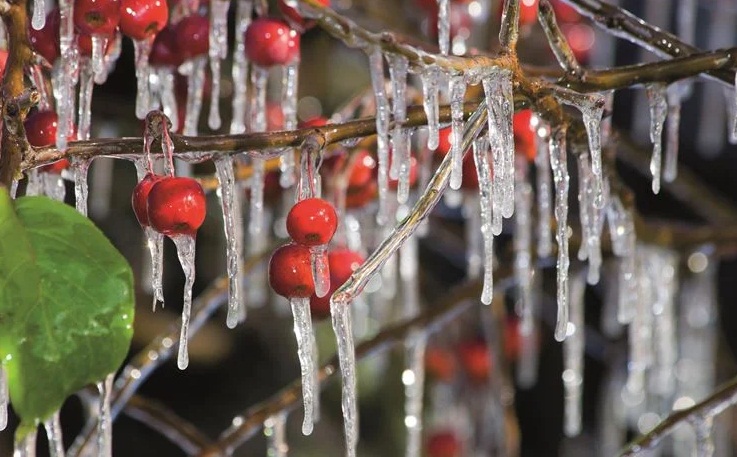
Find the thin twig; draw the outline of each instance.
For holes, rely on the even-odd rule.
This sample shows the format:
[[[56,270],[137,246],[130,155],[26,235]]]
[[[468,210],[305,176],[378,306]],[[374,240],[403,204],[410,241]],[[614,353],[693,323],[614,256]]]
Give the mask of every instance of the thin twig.
[[[546,0],[541,0],[538,5],[538,20],[544,31],[550,46],[555,56],[563,70],[570,76],[576,79],[581,79],[583,75],[583,70],[576,58],[565,36],[559,28],[552,5]]]

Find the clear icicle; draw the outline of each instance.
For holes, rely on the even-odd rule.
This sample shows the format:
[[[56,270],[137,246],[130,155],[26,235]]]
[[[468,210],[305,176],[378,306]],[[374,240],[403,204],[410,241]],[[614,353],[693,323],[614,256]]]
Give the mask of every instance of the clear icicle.
[[[428,131],[427,148],[433,151],[437,149],[439,144],[439,68],[431,66],[425,69],[421,74],[421,80],[423,89],[423,106],[428,122]]]
[[[99,35],[92,35],[91,38],[92,46],[91,65],[95,78],[105,71],[105,52],[108,41],[108,37]]]
[[[59,0],[60,20],[59,47],[60,53],[60,60],[54,71],[53,79],[54,93],[58,118],[57,128],[56,145],[59,150],[66,150],[67,142],[73,130],[74,119],[75,93],[76,78],[78,70],[79,58],[79,53],[75,43],[73,15],[74,2],[70,0]]]
[[[655,317],[653,331],[655,355],[654,365],[651,371],[651,390],[664,398],[671,398],[675,394],[676,384],[676,379],[673,375],[678,356],[678,343],[676,335],[676,325],[675,302],[677,287],[677,276],[678,256],[666,250],[658,250],[653,252],[650,271],[655,278],[653,282],[654,290],[654,301],[652,305],[652,311]]]
[[[549,131],[547,126],[539,126],[538,131],[537,152],[535,160],[536,170],[537,220],[538,224],[537,235],[537,252],[539,258],[546,258],[550,256],[552,252],[552,233],[551,229],[552,209],[552,194],[551,174],[549,156]]]
[[[37,430],[35,429],[30,431],[22,441],[15,443],[15,447],[13,457],[36,457],[36,452]]]
[[[570,312],[570,322],[568,326],[567,337],[563,344],[564,358],[564,370],[562,375],[565,393],[565,418],[564,429],[567,436],[576,436],[581,432],[583,389],[583,372],[585,339],[584,312],[584,302],[585,282],[583,272],[573,275],[571,283]]]
[[[33,14],[31,24],[34,30],[41,30],[45,26],[46,14],[46,9],[45,0],[33,0]]]
[[[104,64],[104,69],[98,73],[95,73],[95,84],[104,84],[106,81],[109,74],[113,71],[122,51],[122,35],[118,30],[112,38],[112,43],[103,45],[103,49],[106,49],[103,60]]]
[[[342,377],[342,406],[344,422],[346,445],[346,457],[356,457],[356,448],[358,440],[358,429],[357,388],[355,352],[352,330],[350,302],[336,301],[334,296],[330,304],[333,328],[337,341],[340,368]]]
[[[244,36],[247,29],[251,22],[251,18],[253,10],[253,0],[237,0],[235,27],[235,44],[233,50],[232,78],[234,89],[232,107],[233,115],[230,128],[230,134],[237,134],[244,133],[246,129],[247,95],[247,89],[248,61],[245,52],[245,47]]]
[[[405,204],[409,196],[409,186],[411,158],[409,131],[402,126],[407,116],[407,79],[409,66],[408,59],[401,55],[388,55],[389,68],[392,87],[392,113],[395,126],[392,135],[392,153],[393,157],[391,165],[390,176],[394,179],[398,179],[397,199],[400,204]]]
[[[467,265],[466,272],[468,279],[478,279],[481,275],[483,264],[483,259],[482,255],[483,249],[483,234],[481,229],[482,223],[482,216],[479,211],[479,204],[477,197],[468,195],[463,201],[462,211],[464,218],[464,225],[466,249],[466,259]]]
[[[600,228],[601,212],[595,202],[596,197],[593,183],[596,179],[589,164],[589,155],[587,151],[579,151],[577,156],[579,183],[579,209],[582,232],[582,241],[578,256],[579,260],[589,260],[589,266],[588,283],[593,284],[598,284],[602,260],[600,242],[601,226]]]
[[[4,368],[0,364],[0,431],[4,430],[7,426],[8,420],[8,402],[9,400],[7,380],[7,374]]]
[[[209,115],[208,120],[208,126],[213,130],[218,130],[222,124],[219,103],[220,97],[221,61],[227,58],[227,40],[228,36],[227,25],[227,15],[230,3],[228,0],[213,0],[210,4],[209,54],[212,79],[212,86]]]
[[[264,422],[264,434],[267,439],[267,457],[287,457],[289,449],[286,438],[286,422],[287,418],[286,413],[281,413],[270,417]]]
[[[443,55],[448,55],[450,46],[450,0],[437,0],[438,4],[438,33],[439,47]]]
[[[462,147],[464,126],[463,111],[463,105],[466,89],[465,75],[455,75],[450,78],[450,87],[449,85],[451,108],[451,135],[450,140],[451,144],[451,148],[450,152],[452,165],[449,184],[451,189],[456,190],[460,189],[462,182],[462,172],[463,152]]]
[[[88,195],[88,172],[91,161],[90,159],[78,158],[74,157],[71,161],[74,176],[75,198],[77,211],[87,217]]]
[[[83,59],[80,65],[80,81],[79,98],[78,115],[77,140],[89,140],[90,136],[91,120],[91,106],[94,83],[93,78],[94,77],[92,64],[89,59]]]
[[[675,83],[668,87],[667,92],[667,103],[668,107],[667,114],[667,131],[665,151],[665,159],[663,171],[663,179],[667,182],[673,182],[677,176],[678,166],[679,138],[681,111],[681,104],[684,89],[681,83]]]
[[[311,257],[311,265],[312,273],[315,289],[315,293],[317,297],[323,297],[327,295],[330,289],[330,277],[327,252],[327,245],[322,245],[318,246],[310,247]]]
[[[293,130],[297,128],[298,77],[299,73],[299,63],[297,62],[283,67],[282,92],[282,102],[281,107],[284,119],[284,130]],[[295,160],[295,154],[293,148],[287,148],[282,154],[280,158],[280,185],[284,188],[290,187],[294,184],[296,179]]]
[[[568,200],[569,178],[567,167],[566,132],[561,129],[553,131],[550,137],[549,148],[551,167],[553,172],[555,187],[555,207],[554,211],[557,224],[556,233],[556,239],[558,246],[557,271],[557,318],[554,337],[558,341],[563,341],[566,336],[568,321],[568,274],[569,264],[568,231]]]
[[[532,309],[533,293],[532,289],[533,269],[533,262],[531,250],[532,240],[532,188],[528,178],[528,164],[526,158],[520,156],[517,162],[515,192],[516,190],[515,202],[516,206],[515,215],[514,257],[514,271],[518,290],[517,307],[517,314],[524,317],[527,322]]]
[[[495,182],[493,198],[494,207],[493,214],[494,220],[493,231],[496,236],[501,233],[502,217],[512,217],[514,210],[514,171],[515,151],[512,124],[514,109],[511,74],[508,70],[495,70],[489,75],[482,79],[488,110],[488,135],[493,154],[494,184]]]
[[[310,298],[291,298],[290,302],[294,323],[294,331],[297,341],[298,353],[301,369],[303,404],[304,402],[304,418],[302,429],[304,435],[312,434],[314,423],[318,420],[319,398],[320,391],[317,372],[318,366],[316,341],[313,331],[310,310]]]
[[[492,206],[493,184],[488,156],[489,146],[485,138],[477,138],[474,142],[473,151],[479,185],[479,197],[481,224],[481,232],[483,237],[484,247],[484,254],[483,258],[484,270],[484,279],[481,300],[483,304],[490,305],[493,295],[493,268],[494,256],[493,247],[494,235],[492,229]]]
[[[112,427],[111,404],[111,400],[113,388],[113,383],[115,375],[112,373],[107,376],[103,382],[98,383],[97,387],[100,394],[100,403],[97,430],[98,428],[98,457],[112,457]]]
[[[164,235],[149,227],[145,227],[144,232],[146,239],[146,245],[151,257],[151,288],[154,296],[153,309],[155,311],[157,301],[158,302],[164,303],[163,286],[163,257]],[[136,168],[139,182],[148,172],[147,158],[140,158],[134,161]]]
[[[662,136],[664,123],[668,112],[667,97],[667,87],[663,84],[650,84],[646,85],[649,104],[650,114],[650,139],[653,144],[653,151],[650,166],[650,170],[653,178],[652,185],[652,189],[655,194],[659,193],[660,189],[660,185],[662,161]]]
[[[149,81],[150,70],[149,61],[149,57],[152,47],[154,37],[150,37],[142,40],[134,40],[135,62],[135,69],[137,81],[137,85],[136,106],[135,110],[137,119],[144,119],[150,110],[151,100]]]
[[[171,122],[171,131],[178,131],[180,123],[178,106],[175,91],[175,77],[174,70],[169,67],[155,68],[159,81],[160,98],[162,110]]]
[[[255,234],[260,233],[263,229],[265,164],[263,159],[254,157],[252,161],[253,174],[251,178],[251,197],[249,225],[249,234]],[[266,102],[268,75],[268,70],[254,66],[251,76],[252,82],[252,91],[250,129],[254,132],[261,132],[266,131],[267,127],[266,110]]]
[[[537,381],[538,371],[539,349],[535,317],[537,313],[537,308],[542,298],[542,282],[538,272],[534,268],[531,272],[531,299],[523,311],[519,325],[520,340],[520,354],[517,369],[517,383],[519,387],[525,389],[534,386]]]
[[[184,293],[181,328],[177,365],[180,370],[186,369],[189,363],[188,350],[189,324],[192,301],[192,289],[195,278],[195,238],[187,235],[181,235],[170,238],[176,245],[178,257],[184,273],[185,277]]]
[[[422,449],[423,405],[425,378],[425,351],[428,339],[423,335],[417,335],[408,345],[406,352],[406,368],[402,375],[402,380],[405,387],[405,425],[408,433],[405,457],[420,457]]]
[[[636,279],[638,290],[637,300],[634,304],[635,312],[629,327],[629,347],[628,378],[626,384],[626,392],[632,396],[642,396],[645,388],[645,379],[646,373],[653,360],[652,329],[653,316],[652,312],[653,294],[653,285],[649,262],[650,250],[640,247],[638,251]]]
[[[60,421],[59,412],[57,411],[48,419],[43,423],[49,445],[49,453],[50,457],[64,457],[65,455],[62,431]]]
[[[607,209],[607,214],[613,253],[619,257],[619,292],[617,318],[621,324],[626,324],[632,321],[635,311],[634,305],[637,300],[638,293],[636,271],[636,237],[633,217],[630,211],[626,209],[618,197],[613,195]]]
[[[196,57],[185,63],[185,67],[189,64],[187,76],[187,98],[183,134],[190,136],[196,136],[198,131],[199,118],[202,107],[202,101],[205,82],[205,69],[207,62],[207,56]]]
[[[219,183],[219,191],[223,216],[226,245],[227,271],[229,283],[228,307],[226,323],[229,328],[233,328],[239,323],[239,318],[241,298],[240,265],[242,261],[241,254],[240,240],[238,236],[234,214],[235,208],[240,205],[239,193],[236,189],[235,179],[232,159],[228,155],[214,160]]]
[[[372,50],[369,56],[370,64],[370,71],[375,98],[376,110],[377,147],[378,169],[378,178],[379,208],[377,216],[377,222],[382,226],[389,222],[388,206],[389,189],[388,191],[389,167],[389,144],[388,140],[389,120],[389,104],[386,93],[384,74],[384,56],[379,48]]]

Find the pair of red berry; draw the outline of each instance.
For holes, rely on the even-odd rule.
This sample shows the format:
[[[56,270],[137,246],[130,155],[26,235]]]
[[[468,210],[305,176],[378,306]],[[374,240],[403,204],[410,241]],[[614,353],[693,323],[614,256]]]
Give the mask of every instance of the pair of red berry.
[[[172,237],[183,235],[193,237],[204,221],[206,214],[206,201],[204,192],[200,184],[195,179],[184,177],[162,176],[149,173],[135,186],[132,197],[132,204],[134,212],[139,222],[142,227],[151,227],[162,234]]]

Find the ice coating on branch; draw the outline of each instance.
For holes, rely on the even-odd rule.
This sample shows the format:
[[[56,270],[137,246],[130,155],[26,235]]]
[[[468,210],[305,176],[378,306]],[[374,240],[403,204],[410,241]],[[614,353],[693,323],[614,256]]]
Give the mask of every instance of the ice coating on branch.
[[[81,61],[80,66],[79,100],[78,113],[77,140],[89,140],[90,136],[91,120],[91,106],[94,83],[93,78],[94,77],[93,70],[90,60],[85,58]]]
[[[45,0],[33,0],[33,14],[31,24],[34,30],[40,30],[44,27],[45,23],[46,15],[46,11]]]
[[[607,209],[607,216],[612,244],[612,249],[615,255],[619,257],[619,303],[617,315],[618,321],[622,324],[631,323],[635,312],[634,305],[637,300],[638,290],[636,272],[636,238],[633,215],[630,210],[624,207],[619,197],[613,195]]]
[[[681,104],[684,88],[681,83],[676,83],[668,87],[667,92],[667,103],[668,107],[667,114],[667,131],[665,151],[665,161],[663,171],[663,179],[667,182],[673,182],[677,176],[678,166],[679,138],[681,111]]]
[[[88,159],[75,157],[71,161],[71,166],[73,171],[75,194],[76,208],[78,212],[87,217],[88,189],[88,170],[92,159]]]
[[[291,298],[290,302],[294,323],[294,332],[296,337],[301,370],[303,405],[304,403],[304,418],[302,429],[303,435],[311,435],[313,427],[319,416],[319,397],[320,393],[317,370],[318,370],[317,347],[313,331],[310,310],[310,297],[306,298]]]
[[[149,251],[151,259],[151,286],[154,297],[153,306],[155,312],[157,302],[164,303],[163,286],[163,251],[164,235],[149,227],[144,227],[144,232],[146,239],[146,245]],[[138,158],[134,161],[136,168],[139,181],[144,178],[149,170],[149,166],[145,157],[143,158]],[[143,151],[147,156],[149,151]],[[146,143],[150,148],[150,141]]]
[[[515,256],[514,261],[514,272],[518,290],[516,309],[517,315],[525,317],[525,321],[528,325],[532,310],[533,294],[532,288],[533,262],[531,250],[532,242],[532,203],[533,193],[528,174],[528,164],[526,158],[518,157],[515,177],[516,181],[515,188],[516,195],[515,200],[516,207],[515,214],[515,235],[513,239]]]
[[[567,436],[576,436],[581,432],[582,414],[584,353],[585,343],[584,300],[585,284],[583,272],[572,274],[570,304],[570,320],[568,326],[566,339],[563,344],[564,358],[564,368],[562,376],[565,394],[565,416],[564,429]]]
[[[653,144],[653,149],[650,166],[650,170],[653,178],[652,185],[652,189],[655,194],[659,193],[660,187],[662,160],[662,136],[664,123],[668,112],[668,108],[666,96],[667,88],[664,84],[646,84],[650,115],[650,139]]]
[[[64,201],[66,194],[66,187],[63,179],[60,174],[43,172],[35,168],[27,173],[28,179],[25,194],[29,196],[36,195],[44,195],[58,201]]]
[[[494,234],[492,228],[492,206],[493,184],[489,162],[489,148],[488,141],[484,138],[477,138],[474,142],[473,147],[474,163],[475,163],[479,185],[479,197],[481,228],[480,230],[483,237],[484,246],[483,251],[484,278],[481,299],[482,303],[488,305],[491,303],[493,295],[493,269],[494,255],[493,240]]]
[[[30,431],[22,441],[15,443],[13,457],[36,457],[36,446],[37,430],[35,429]]]
[[[423,94],[423,106],[427,118],[428,128],[427,148],[433,151],[437,149],[439,145],[439,68],[432,66],[423,70],[421,74],[421,78]]]
[[[221,61],[227,58],[227,40],[228,36],[227,31],[227,15],[230,3],[228,0],[212,0],[210,4],[209,53],[210,63],[210,67],[212,78],[212,88],[210,100],[210,107],[208,121],[208,125],[211,129],[216,130],[220,128],[221,124],[220,108],[219,104],[220,94],[221,66]]]
[[[233,328],[239,323],[239,318],[241,299],[240,266],[242,262],[240,240],[237,230],[234,212],[236,207],[240,205],[239,193],[236,189],[235,179],[232,159],[228,156],[223,156],[214,160],[219,184],[219,193],[222,209],[226,244],[227,272],[229,284],[228,293],[228,307],[226,323],[229,328]]]
[[[558,341],[562,341],[566,338],[568,322],[568,273],[569,265],[568,230],[568,200],[569,178],[567,167],[566,131],[561,129],[552,131],[549,142],[549,149],[551,168],[553,173],[555,188],[555,204],[554,211],[557,224],[556,233],[556,239],[558,247],[557,268],[557,301],[558,310],[554,337]]]
[[[408,342],[406,353],[406,368],[402,374],[402,381],[405,387],[405,417],[404,422],[408,432],[405,457],[420,457],[422,448],[423,404],[425,377],[425,352],[427,341],[425,336],[417,335],[412,341]]]
[[[182,315],[181,320],[181,329],[177,362],[177,365],[180,370],[186,369],[189,363],[188,350],[189,327],[192,299],[192,289],[195,278],[195,238],[187,235],[179,235],[171,238],[176,246],[177,254],[185,276],[185,280]]]
[[[450,139],[451,147],[450,152],[452,165],[449,184],[451,189],[456,190],[460,189],[462,182],[462,177],[463,169],[462,165],[464,152],[462,148],[464,128],[463,107],[466,86],[465,75],[459,75],[451,76],[449,89],[450,93],[451,115],[451,130]]]
[[[50,457],[64,457],[65,455],[62,431],[60,422],[59,411],[58,411],[45,421],[43,423],[49,445],[49,453]]]
[[[60,16],[60,29],[59,38],[60,60],[54,71],[53,79],[54,93],[58,118],[56,144],[58,149],[65,150],[69,136],[73,130],[76,95],[75,90],[76,80],[78,76],[79,53],[75,43],[73,15],[74,0],[60,0],[59,4]]]
[[[270,417],[264,422],[264,434],[267,439],[267,457],[287,457],[289,448],[286,438],[286,413],[281,413]]]
[[[552,232],[551,228],[552,212],[552,190],[551,175],[549,155],[549,126],[540,124],[538,128],[537,152],[535,160],[536,169],[537,223],[537,250],[538,258],[546,258],[550,256],[552,252]]]
[[[198,56],[183,64],[187,78],[187,96],[183,135],[196,136],[198,131],[198,126],[202,103],[205,80],[205,70],[207,62],[207,56]]]
[[[514,164],[515,150],[512,126],[512,118],[514,111],[514,105],[511,74],[507,69],[493,70],[493,71],[482,79],[488,110],[488,135],[493,154],[494,186],[493,201],[494,205],[493,214],[494,219],[493,232],[496,236],[501,233],[502,225],[502,217],[510,218],[514,211]]]
[[[268,70],[254,65],[251,72],[252,92],[251,108],[250,117],[250,130],[254,132],[262,132],[267,130],[266,107],[267,86],[268,78]],[[249,227],[249,234],[255,234],[262,232],[264,228],[264,189],[265,167],[264,159],[253,157],[252,162],[253,173],[251,179],[251,197]]]
[[[247,80],[249,64],[245,52],[245,44],[244,37],[247,29],[251,22],[251,18],[253,10],[253,0],[237,0],[235,24],[235,44],[233,50],[232,78],[234,89],[232,105],[233,115],[231,122],[230,131],[231,134],[237,134],[244,133],[246,129],[247,93]]]
[[[111,399],[115,374],[113,373],[107,375],[104,381],[97,384],[98,389],[100,396],[99,412],[97,428],[98,438],[98,457],[112,457],[112,427],[111,404]]]
[[[135,68],[137,83],[136,108],[135,109],[137,119],[144,119],[150,110],[151,102],[151,97],[149,83],[149,79],[151,68],[149,64],[149,56],[151,51],[154,38],[150,37],[141,40],[134,40]]]
[[[391,54],[388,58],[393,96],[392,103],[392,113],[395,125],[392,135],[392,152],[393,158],[391,166],[390,175],[393,179],[398,179],[397,199],[400,204],[406,203],[409,196],[410,184],[411,155],[409,131],[401,126],[407,119],[407,92],[408,59],[401,55]]]
[[[8,404],[9,398],[8,393],[7,374],[4,369],[0,364],[0,431],[4,430],[7,426],[8,420]]]
[[[437,23],[438,29],[437,34],[438,32],[439,47],[443,55],[448,55],[450,48],[450,0],[437,0],[438,6],[438,19]]]
[[[282,102],[281,107],[284,119],[283,130],[293,130],[297,128],[298,79],[299,75],[299,61],[283,67],[282,90]],[[284,188],[290,187],[295,183],[296,177],[294,150],[288,147],[282,154],[280,158],[280,185]]]
[[[379,48],[372,50],[369,56],[370,70],[372,84],[375,96],[376,110],[377,147],[379,208],[377,216],[377,222],[382,226],[389,222],[388,205],[389,191],[388,193],[389,165],[389,141],[388,137],[389,123],[389,103],[386,95],[384,73],[384,56]]]
[[[346,445],[346,457],[356,457],[356,449],[358,438],[358,417],[356,383],[357,385],[355,353],[352,329],[350,302],[336,301],[334,295],[330,304],[333,328],[337,341],[339,362],[342,379],[342,407],[344,422]]]

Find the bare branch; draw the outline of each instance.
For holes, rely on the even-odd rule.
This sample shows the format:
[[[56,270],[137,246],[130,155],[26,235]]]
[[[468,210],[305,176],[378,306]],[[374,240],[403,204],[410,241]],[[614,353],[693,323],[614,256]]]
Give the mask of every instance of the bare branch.
[[[520,0],[504,0],[499,39],[503,54],[516,54],[516,47],[519,35]]]

